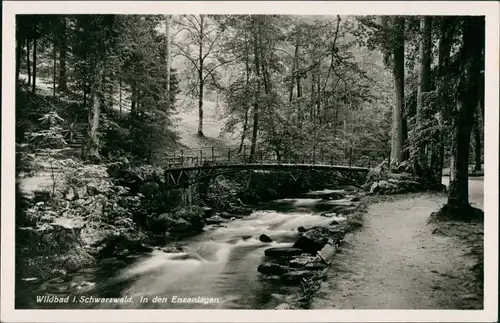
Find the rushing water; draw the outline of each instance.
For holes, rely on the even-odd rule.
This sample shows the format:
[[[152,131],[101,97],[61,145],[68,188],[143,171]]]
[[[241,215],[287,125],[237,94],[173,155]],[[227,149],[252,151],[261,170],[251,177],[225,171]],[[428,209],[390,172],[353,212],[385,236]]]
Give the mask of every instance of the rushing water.
[[[297,292],[297,287],[283,286],[258,273],[257,266],[265,261],[264,250],[271,247],[291,246],[299,235],[297,228],[301,226],[325,225],[333,219],[324,217],[314,210],[320,199],[283,199],[268,204],[246,217],[222,224],[227,227],[206,226],[204,233],[170,244],[184,248],[182,253],[167,253],[162,250],[156,250],[149,254],[105,261],[96,265],[65,277],[34,284],[25,283],[17,289],[17,307],[28,308],[193,308],[256,309],[276,306],[276,294],[289,295]],[[90,296],[95,297],[128,297],[129,303],[109,304],[86,302]],[[219,302],[206,304],[200,303],[177,303],[171,299],[175,296],[181,298],[217,298]],[[36,296],[52,296],[69,297],[69,303],[37,302]],[[272,238],[273,243],[264,243],[258,240],[261,234],[265,234]],[[164,302],[152,302],[155,297],[161,298]],[[141,302],[141,297],[148,297],[148,302]]]

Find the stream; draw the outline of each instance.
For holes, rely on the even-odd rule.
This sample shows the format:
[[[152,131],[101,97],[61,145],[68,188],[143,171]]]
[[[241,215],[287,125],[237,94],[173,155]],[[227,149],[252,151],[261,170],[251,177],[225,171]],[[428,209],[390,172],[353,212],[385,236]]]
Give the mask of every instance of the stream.
[[[151,253],[130,256],[120,259],[114,258],[102,261],[93,267],[44,282],[24,282],[17,286],[16,308],[50,308],[65,309],[76,308],[80,309],[91,308],[169,308],[186,309],[190,308],[209,309],[268,309],[278,305],[276,299],[298,293],[299,286],[287,286],[271,280],[257,271],[257,267],[265,261],[264,250],[271,247],[290,247],[300,234],[296,229],[300,226],[325,226],[332,221],[332,217],[322,217],[317,207],[321,199],[307,198],[294,198],[278,200],[259,205],[251,215],[225,223],[221,226],[207,225],[202,233],[167,245],[181,247],[183,252],[170,253],[158,248]],[[124,303],[108,303],[96,302],[94,298],[119,298],[124,297]],[[274,242],[265,243],[258,240],[261,234],[267,234]],[[60,302],[42,300],[40,296],[57,296]]]

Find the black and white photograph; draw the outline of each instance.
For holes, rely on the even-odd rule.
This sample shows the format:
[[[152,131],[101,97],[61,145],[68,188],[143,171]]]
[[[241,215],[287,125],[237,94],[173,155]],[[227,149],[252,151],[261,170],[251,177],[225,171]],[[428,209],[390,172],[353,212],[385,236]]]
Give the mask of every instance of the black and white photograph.
[[[45,2],[46,6],[29,2],[4,2],[2,122],[2,266],[2,322],[57,321],[67,320],[94,321],[335,321],[364,310],[439,310],[419,320],[436,320],[440,311],[454,312],[455,321],[498,320],[498,3],[441,2],[441,11],[414,12],[390,8],[394,4],[372,2],[374,13],[322,2],[232,2],[161,2]],[[419,314],[397,311],[399,321],[416,320]],[[20,313],[43,313],[25,319]],[[364,317],[349,316],[349,320],[364,321]],[[380,314],[371,320],[390,320]]]

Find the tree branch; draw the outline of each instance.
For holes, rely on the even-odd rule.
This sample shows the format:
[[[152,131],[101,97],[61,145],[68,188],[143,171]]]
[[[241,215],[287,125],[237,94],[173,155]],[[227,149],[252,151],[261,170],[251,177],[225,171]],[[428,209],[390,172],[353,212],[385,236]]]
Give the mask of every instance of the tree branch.
[[[224,65],[232,62],[232,60],[227,60],[229,61],[225,61],[215,66],[211,69],[209,70],[205,69],[207,72],[206,76],[203,79],[204,82],[208,76],[212,74],[213,71],[219,67],[223,66]]]
[[[203,56],[202,61],[204,61],[206,57],[210,54],[212,50],[214,45],[220,37],[222,34],[222,32],[219,32],[215,38],[210,44],[208,49],[205,55]],[[201,43],[200,46],[202,45]]]
[[[191,62],[198,72],[200,71],[200,70],[195,60],[191,57],[190,56],[182,47],[175,43],[173,45],[177,47],[181,50],[181,51],[182,52],[177,54],[183,56],[186,58],[191,61]]]

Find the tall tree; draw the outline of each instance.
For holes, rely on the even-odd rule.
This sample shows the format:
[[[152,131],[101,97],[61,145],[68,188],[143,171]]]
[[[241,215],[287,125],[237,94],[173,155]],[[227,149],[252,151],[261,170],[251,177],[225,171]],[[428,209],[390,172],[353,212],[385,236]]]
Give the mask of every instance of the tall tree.
[[[418,76],[417,96],[416,115],[416,127],[415,131],[421,134],[427,121],[425,117],[426,113],[426,108],[423,103],[424,99],[424,93],[431,91],[431,81],[430,77],[432,42],[431,44],[432,29],[430,16],[424,16],[420,18],[420,29]],[[425,140],[415,140],[418,142],[412,144],[412,149],[413,153],[412,156],[414,163],[414,170],[418,176],[428,177],[428,168],[426,152],[426,144]]]
[[[445,147],[448,137],[448,133],[447,129],[451,111],[450,112],[451,105],[449,101],[450,57],[450,53],[453,42],[454,26],[452,19],[448,17],[441,17],[439,21],[439,34],[438,57],[438,71],[437,82],[438,102],[441,119],[441,128],[439,154],[439,178],[441,178],[445,155]]]
[[[37,48],[38,28],[38,18],[33,18],[33,34],[32,32],[33,40],[33,62],[32,69],[33,67],[32,80],[32,92],[35,93],[36,91],[36,83],[37,63]]]
[[[482,56],[484,48],[485,26],[484,17],[476,16],[469,16],[455,19],[462,19],[462,45],[459,53],[460,73],[458,77],[458,98],[456,107],[452,114],[452,125],[451,134],[453,162],[451,171],[454,175],[450,181],[447,204],[437,213],[437,218],[450,219],[472,219],[478,216],[482,216],[482,211],[471,207],[469,203],[468,177],[469,163],[469,150],[470,137],[474,122],[474,113],[478,105],[479,97],[479,87],[482,80],[483,61]]]
[[[261,22],[261,16],[253,16],[252,25],[253,23],[253,38],[254,60],[254,66],[257,83],[256,90],[256,98],[254,99],[253,116],[252,136],[251,141],[250,155],[251,161],[256,161],[256,154],[257,140],[259,128],[259,109],[261,90],[261,65],[260,56],[259,45],[261,45],[261,34],[260,34],[262,30],[260,26]]]
[[[61,28],[60,32],[59,51],[59,81],[58,85],[59,91],[64,92],[67,88],[66,65],[67,54],[66,56],[67,50],[67,24],[65,16],[61,16],[60,19]]]
[[[16,16],[16,69],[15,75],[16,85],[19,81],[20,69],[22,52],[23,50],[23,44],[26,40],[26,36],[24,35],[22,27],[22,22],[23,22],[19,17],[21,16]]]
[[[171,33],[170,31],[171,19],[170,15],[166,15],[165,18],[165,28],[166,42],[165,46],[166,56],[166,88],[167,110],[171,100],[170,95],[171,71],[172,56],[171,53]]]
[[[203,107],[205,86],[216,79],[215,75],[216,69],[230,62],[223,60],[219,61],[216,53],[218,42],[223,33],[217,24],[215,20],[205,15],[185,15],[177,22],[180,26],[179,33],[185,31],[185,37],[188,41],[187,45],[176,42],[174,44],[179,50],[178,54],[186,58],[191,64],[197,77],[196,78],[195,86],[192,86],[188,94],[193,93],[196,89],[196,96],[198,100],[198,130],[197,134],[202,137],[204,136],[203,129]],[[192,53],[193,50],[196,54]]]
[[[393,117],[391,147],[391,163],[401,163],[404,159],[403,148],[405,140],[405,134],[403,125],[404,121],[404,117],[403,113],[404,107],[404,77],[405,73],[404,69],[405,57],[405,37],[404,33],[405,29],[405,18],[401,16],[397,16],[394,20],[393,28],[394,36],[394,43],[392,44],[393,58],[393,72],[395,88],[395,105],[393,111]]]

